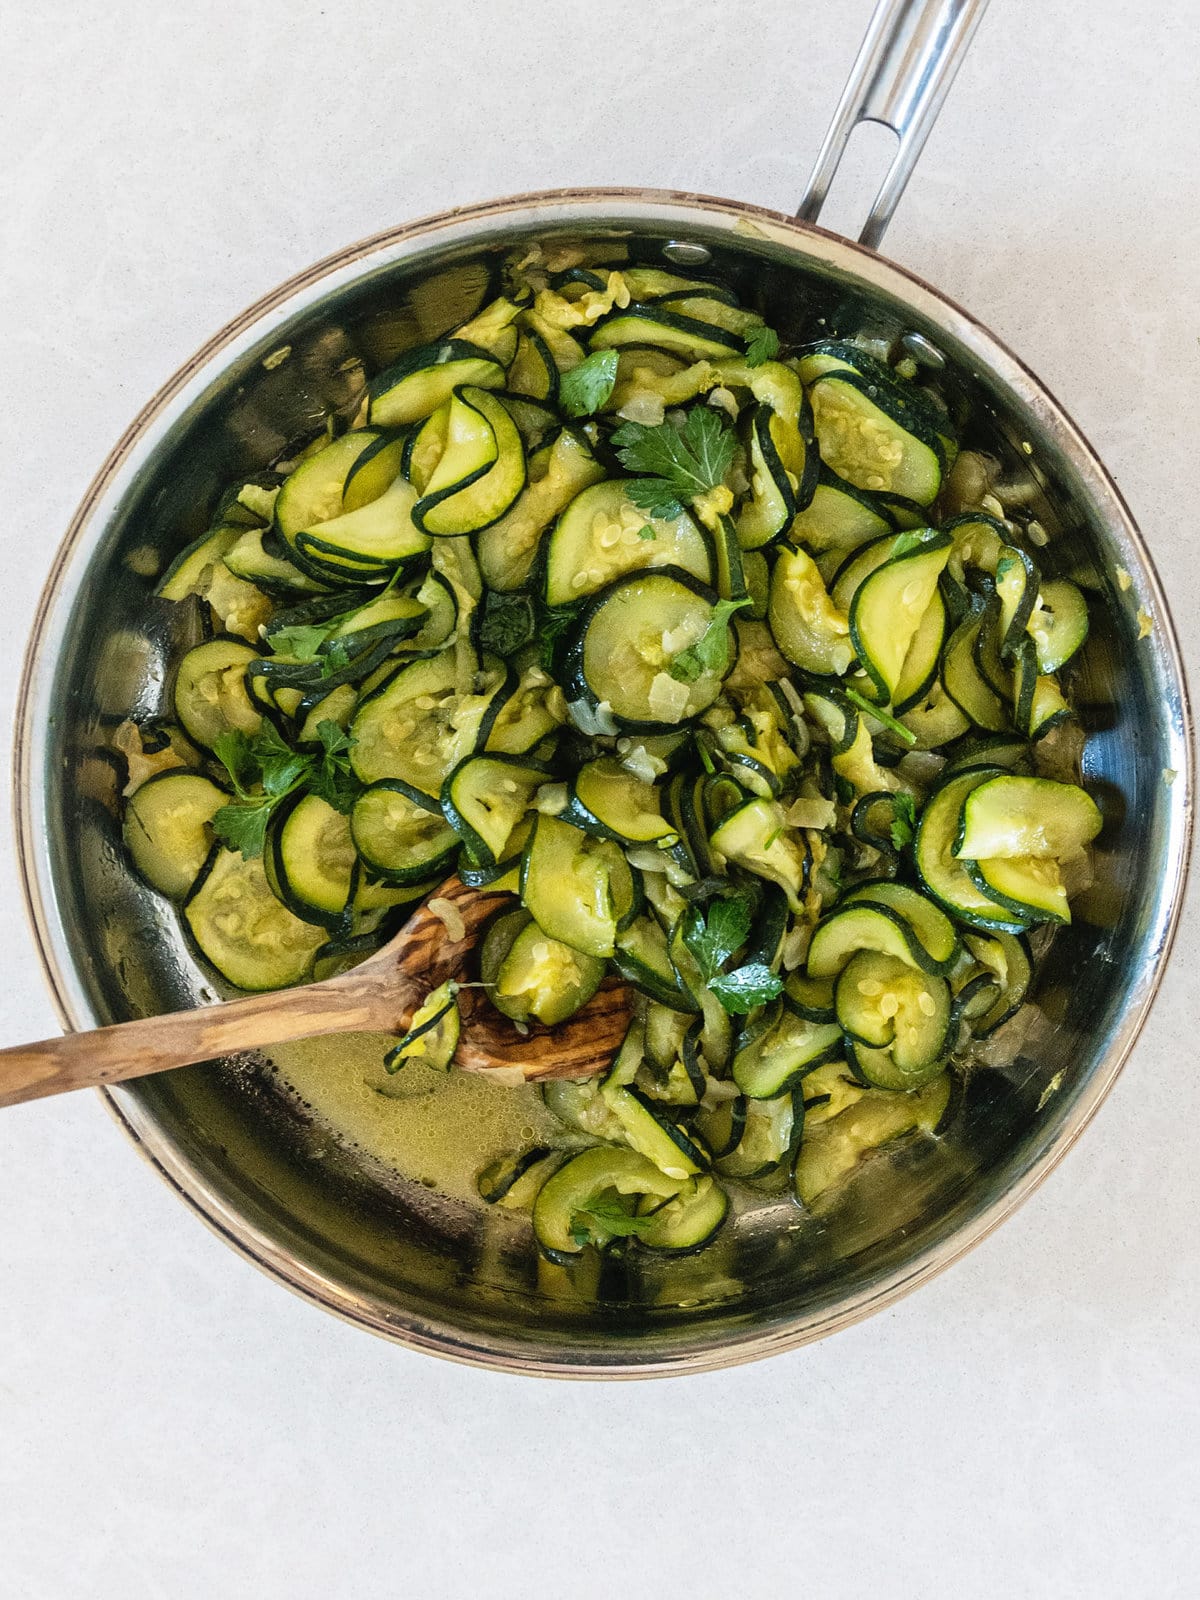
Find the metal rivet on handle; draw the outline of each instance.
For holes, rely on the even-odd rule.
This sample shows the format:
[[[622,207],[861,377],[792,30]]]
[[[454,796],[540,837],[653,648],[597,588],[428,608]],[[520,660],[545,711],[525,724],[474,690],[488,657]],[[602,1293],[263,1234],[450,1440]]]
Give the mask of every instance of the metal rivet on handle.
[[[946,358],[943,352],[922,334],[911,331],[902,336],[900,343],[905,352],[919,364],[935,370],[942,370],[946,364]]]
[[[709,248],[699,243],[687,241],[669,241],[662,246],[662,255],[674,264],[686,266],[706,266],[711,260],[711,252]]]

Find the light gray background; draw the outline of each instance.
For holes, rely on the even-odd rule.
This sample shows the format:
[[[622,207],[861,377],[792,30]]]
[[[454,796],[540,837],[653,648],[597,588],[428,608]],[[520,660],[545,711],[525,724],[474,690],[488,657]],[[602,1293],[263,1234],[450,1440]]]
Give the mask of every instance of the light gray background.
[[[716,1595],[1166,1597],[1199,1592],[1200,1384],[1197,1374],[1198,928],[1192,915],[1144,1041],[1081,1147],[1001,1232],[915,1298],[821,1346],[725,1375],[630,1386],[554,1385],[461,1370],[393,1348],[321,1316],[267,1281],[207,1233],[137,1159],[91,1095],[0,1115],[0,1600],[306,1600],[310,1597]],[[790,209],[866,22],[870,0],[349,3],[115,0],[100,4],[0,4],[0,549],[0,736],[7,742],[21,654],[52,549],[90,478],[134,412],[194,348],[245,304],[318,256],[397,221],[495,193],[587,182],[693,188]],[[1194,2],[995,0],[888,240],[889,251],[967,304],[1028,358],[1089,432],[1140,516],[1196,663],[1196,444],[1200,399],[1197,41]],[[7,829],[0,833],[0,1043],[48,1034],[55,1026],[22,916]]]

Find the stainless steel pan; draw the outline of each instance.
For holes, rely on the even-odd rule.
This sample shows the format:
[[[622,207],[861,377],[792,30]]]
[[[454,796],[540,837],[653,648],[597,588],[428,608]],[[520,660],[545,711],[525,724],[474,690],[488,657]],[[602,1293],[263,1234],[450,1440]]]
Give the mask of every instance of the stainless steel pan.
[[[1129,1054],[1158,985],[1177,919],[1188,853],[1192,785],[1189,711],[1174,631],[1152,565],[1126,505],[1085,439],[1028,368],[967,312],[875,251],[812,227],[849,130],[867,116],[898,132],[897,154],[863,234],[877,244],[983,4],[887,0],[879,9],[801,209],[804,222],[734,202],[676,193],[615,190],[561,191],[493,202],[399,227],[319,263],[249,309],[197,354],[135,420],[89,491],[58,553],[36,620],[20,701],[16,759],[17,819],[24,888],[43,960],[65,1026],[83,1027],[204,1002],[212,993],[183,948],[173,914],[131,876],[118,841],[119,768],[109,749],[113,724],[130,712],[153,713],[163,700],[174,623],[169,608],[147,598],[170,552],[201,529],[221,485],[240,472],[261,467],[333,410],[353,410],[367,373],[425,330],[456,323],[455,297],[476,293],[489,263],[532,240],[611,238],[655,259],[705,261],[737,282],[791,335],[834,323],[901,337],[973,406],[973,442],[1001,460],[1009,492],[1024,497],[1047,532],[1046,565],[1083,574],[1099,598],[1075,693],[1088,734],[1086,771],[1109,816],[1096,889],[1039,980],[1032,1005],[1003,1039],[1002,1059],[974,1076],[964,1115],[940,1145],[874,1164],[827,1219],[812,1221],[782,1201],[752,1215],[716,1277],[702,1255],[674,1277],[636,1268],[604,1280],[599,1305],[550,1293],[527,1243],[499,1238],[472,1213],[364,1165],[271,1088],[250,1058],[128,1084],[107,1096],[118,1122],[193,1209],[254,1262],[319,1305],[407,1344],[460,1360],[530,1372],[616,1376],[699,1370],[765,1355],[816,1338],[867,1314],[946,1266],[1002,1220],[1059,1160],[1087,1123]]]

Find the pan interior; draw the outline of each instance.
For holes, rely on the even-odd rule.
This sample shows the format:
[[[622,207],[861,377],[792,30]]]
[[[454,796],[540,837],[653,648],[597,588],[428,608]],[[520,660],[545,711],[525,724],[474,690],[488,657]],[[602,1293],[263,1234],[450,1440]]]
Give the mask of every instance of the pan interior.
[[[1003,1199],[1095,1092],[1123,1043],[1123,1017],[1142,1001],[1168,931],[1179,827],[1169,778],[1180,733],[1169,713],[1169,654],[1139,638],[1137,562],[1064,447],[1050,408],[1032,405],[969,347],[961,325],[933,317],[853,272],[814,235],[777,239],[699,220],[693,207],[684,237],[790,340],[853,332],[921,336],[946,358],[949,390],[971,408],[967,442],[1001,459],[1006,483],[1045,528],[1044,570],[1085,583],[1094,597],[1092,634],[1071,686],[1088,737],[1084,771],[1111,819],[1097,881],[1037,982],[1029,1008],[998,1035],[991,1061],[974,1072],[951,1134],[870,1163],[820,1218],[806,1217],[784,1197],[764,1197],[711,1251],[669,1265],[634,1255],[582,1280],[537,1262],[526,1226],[406,1180],[336,1136],[252,1056],[145,1080],[118,1091],[119,1112],[200,1209],[265,1265],[334,1308],[381,1331],[487,1361],[573,1370],[711,1364],[721,1352],[814,1334],[907,1276]],[[340,286],[316,290],[224,369],[157,436],[140,471],[99,527],[61,629],[62,649],[35,668],[52,679],[53,725],[45,735],[42,806],[49,874],[76,985],[100,1023],[201,1004],[216,995],[185,949],[173,912],[132,875],[120,844],[119,800],[124,771],[110,741],[121,719],[157,715],[169,705],[170,660],[189,628],[188,610],[149,598],[156,576],[184,543],[202,532],[223,487],[355,410],[366,378],[405,348],[462,322],[493,288],[504,255],[537,239],[611,237],[612,250],[659,263],[680,258],[678,219],[613,219],[591,236],[554,217],[493,225],[485,240],[428,241],[399,258],[376,261]],[[1132,598],[1117,583],[1118,566],[1134,572]]]

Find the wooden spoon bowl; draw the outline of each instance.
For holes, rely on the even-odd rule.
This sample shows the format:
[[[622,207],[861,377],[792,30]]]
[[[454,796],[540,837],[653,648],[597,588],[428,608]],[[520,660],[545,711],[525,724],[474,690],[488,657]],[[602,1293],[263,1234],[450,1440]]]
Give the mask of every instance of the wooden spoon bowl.
[[[434,988],[449,980],[472,982],[476,941],[483,926],[508,897],[469,889],[455,876],[421,905],[386,946],[353,969],[318,983],[231,1000],[213,1006],[134,1021],[0,1051],[0,1107],[83,1087],[96,1087],[244,1051],[334,1032],[405,1033],[415,1011]],[[626,1031],[631,1011],[628,986],[608,979],[585,1006],[553,1030],[535,1024],[525,1035],[491,1006],[481,988],[464,988],[459,996],[462,1027],[454,1064],[460,1069],[514,1082],[594,1076],[607,1068]]]

